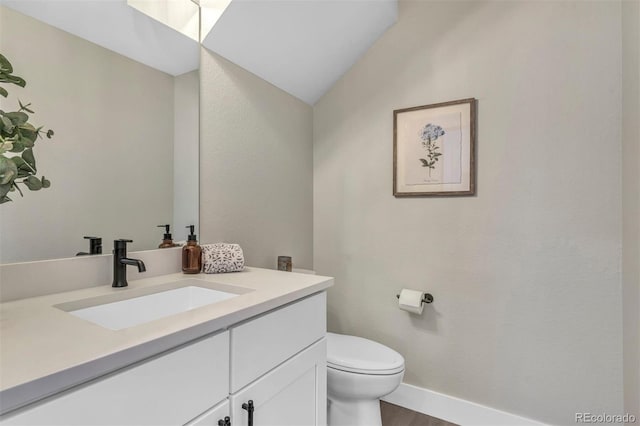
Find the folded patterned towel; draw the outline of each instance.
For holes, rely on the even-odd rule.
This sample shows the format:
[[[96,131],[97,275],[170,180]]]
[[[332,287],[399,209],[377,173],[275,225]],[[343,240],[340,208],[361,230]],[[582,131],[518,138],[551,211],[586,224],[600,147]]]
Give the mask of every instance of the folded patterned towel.
[[[244,257],[242,249],[238,244],[219,243],[213,244],[205,244],[201,246],[202,252],[203,272],[208,274],[215,273],[237,272],[243,270],[244,266]]]

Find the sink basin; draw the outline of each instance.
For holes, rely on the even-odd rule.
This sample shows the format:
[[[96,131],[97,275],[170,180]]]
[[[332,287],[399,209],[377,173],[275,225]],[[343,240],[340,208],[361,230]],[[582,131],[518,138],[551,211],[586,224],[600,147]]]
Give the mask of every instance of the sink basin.
[[[101,304],[94,306],[68,311],[68,313],[106,328],[113,330],[120,330],[183,312],[229,299],[238,296],[238,294],[191,285],[132,298],[115,302]]]

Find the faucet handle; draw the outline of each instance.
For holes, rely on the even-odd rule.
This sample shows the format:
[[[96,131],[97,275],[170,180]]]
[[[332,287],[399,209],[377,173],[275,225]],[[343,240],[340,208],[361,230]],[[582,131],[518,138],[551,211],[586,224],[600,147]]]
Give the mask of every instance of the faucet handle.
[[[100,237],[85,236],[82,238],[90,240],[90,254],[102,254],[102,238]]]
[[[116,239],[118,240],[114,240],[114,249],[126,249],[127,243],[132,243],[133,241],[134,240],[126,239]]]

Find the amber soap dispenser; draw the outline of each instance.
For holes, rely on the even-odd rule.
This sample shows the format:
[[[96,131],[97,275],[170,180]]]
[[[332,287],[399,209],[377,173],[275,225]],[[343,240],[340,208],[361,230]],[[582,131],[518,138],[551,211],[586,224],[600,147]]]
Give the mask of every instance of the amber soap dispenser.
[[[194,232],[195,225],[190,225],[185,228],[190,228],[190,235],[188,236],[188,240],[186,244],[182,249],[182,271],[186,274],[195,274],[200,273],[202,266],[202,251],[197,242],[196,236]]]
[[[156,227],[165,228],[165,232],[164,234],[162,243],[160,244],[158,248],[168,248],[178,246],[172,241],[172,236],[170,232],[170,227],[169,223],[164,225],[159,225]]]

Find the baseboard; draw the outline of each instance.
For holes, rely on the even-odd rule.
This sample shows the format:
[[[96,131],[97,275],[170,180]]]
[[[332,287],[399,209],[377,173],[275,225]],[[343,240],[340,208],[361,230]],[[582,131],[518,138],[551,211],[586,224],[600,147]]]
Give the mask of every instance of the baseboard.
[[[538,426],[546,424],[534,420],[522,417],[458,398],[408,384],[402,383],[396,391],[382,398],[384,401],[463,426],[471,425],[502,426]]]

